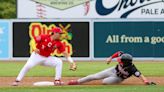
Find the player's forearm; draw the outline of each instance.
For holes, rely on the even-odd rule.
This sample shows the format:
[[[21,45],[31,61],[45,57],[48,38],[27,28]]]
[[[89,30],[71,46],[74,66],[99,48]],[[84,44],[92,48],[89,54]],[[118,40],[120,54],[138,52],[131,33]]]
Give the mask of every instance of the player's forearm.
[[[68,61],[70,62],[70,70],[75,71],[77,67],[76,64],[71,57],[67,52],[65,52],[63,53],[67,60]]]
[[[141,74],[139,78],[146,84],[149,82],[145,76]]]
[[[40,52],[40,50],[36,48],[34,51],[34,52],[39,54]]]
[[[69,63],[74,63],[73,59],[71,57],[67,52],[63,52],[64,55],[67,61],[71,62]]]
[[[116,52],[112,55],[106,59],[108,65],[109,64],[110,64],[113,58],[116,58],[122,55],[124,53],[122,51],[118,51]]]
[[[156,83],[151,81],[147,81],[149,80],[145,77],[143,76],[145,75],[142,75],[139,77],[142,81],[143,79],[143,82],[147,85],[156,85]]]
[[[110,64],[112,60],[112,57],[111,56],[106,59],[108,65],[109,64]]]
[[[39,36],[35,37],[34,38],[35,42],[38,43],[41,41],[41,37]]]

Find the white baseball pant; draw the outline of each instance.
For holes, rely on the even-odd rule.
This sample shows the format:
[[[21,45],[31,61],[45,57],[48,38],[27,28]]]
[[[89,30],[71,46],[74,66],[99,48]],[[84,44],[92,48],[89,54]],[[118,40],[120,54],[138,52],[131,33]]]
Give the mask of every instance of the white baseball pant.
[[[57,80],[61,79],[62,67],[62,60],[56,57],[51,56],[47,57],[42,56],[34,52],[33,52],[28,60],[24,66],[21,70],[16,79],[17,81],[21,81],[22,79],[29,70],[35,66],[39,64],[45,66],[49,66],[57,69],[56,70],[55,80]]]

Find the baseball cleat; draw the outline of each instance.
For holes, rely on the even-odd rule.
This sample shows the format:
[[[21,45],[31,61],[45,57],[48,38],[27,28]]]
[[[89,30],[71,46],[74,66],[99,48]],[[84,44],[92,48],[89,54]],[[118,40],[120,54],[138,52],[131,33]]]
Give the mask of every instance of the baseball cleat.
[[[68,83],[68,85],[78,85],[79,84],[77,80],[70,80]]]
[[[65,85],[63,84],[65,83],[60,80],[55,80],[54,83],[55,86]]]

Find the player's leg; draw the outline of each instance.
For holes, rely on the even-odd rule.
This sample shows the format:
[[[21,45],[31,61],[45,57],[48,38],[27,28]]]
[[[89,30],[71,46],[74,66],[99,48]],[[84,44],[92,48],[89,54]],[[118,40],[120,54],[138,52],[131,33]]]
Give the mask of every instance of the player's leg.
[[[61,77],[62,73],[62,64],[63,64],[61,59],[56,57],[48,57],[48,58],[44,63],[43,61],[42,65],[47,66],[53,67],[56,71],[55,78],[56,83],[58,80],[60,82]]]
[[[15,86],[19,85],[16,83],[20,82],[25,75],[30,69],[38,64],[42,63],[46,58],[41,56],[40,55],[35,53],[36,52],[33,52],[28,60],[24,66],[21,70],[16,79],[16,82],[13,83],[13,86]],[[14,84],[15,84],[16,85],[14,85]]]
[[[106,69],[103,71],[99,72],[95,74],[88,75],[88,76],[81,78],[77,80],[77,83],[80,84],[94,80],[97,80],[102,79],[108,77],[113,74],[113,72],[115,69],[115,67],[111,67],[111,68]],[[70,80],[70,85],[72,85],[71,82]]]
[[[110,77],[103,79],[102,83],[107,85],[108,84],[115,84],[120,83],[124,80],[122,78],[115,76],[110,76]]]

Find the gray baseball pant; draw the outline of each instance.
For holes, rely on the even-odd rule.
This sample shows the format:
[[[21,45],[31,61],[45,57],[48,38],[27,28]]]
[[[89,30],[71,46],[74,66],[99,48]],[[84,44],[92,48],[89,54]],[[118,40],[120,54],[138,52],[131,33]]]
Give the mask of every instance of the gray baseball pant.
[[[117,76],[116,73],[115,67],[110,67],[112,68],[109,68],[95,74],[92,74],[82,78],[78,79],[78,81],[80,84],[83,83],[88,82],[94,80],[98,80],[103,79],[102,82],[104,84],[114,84],[119,83],[123,81],[123,79]]]

